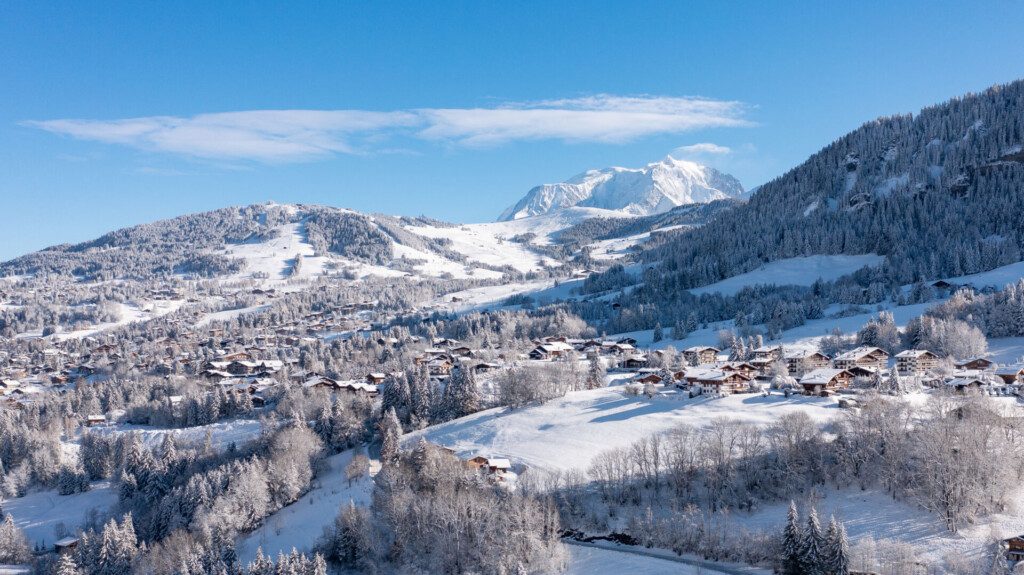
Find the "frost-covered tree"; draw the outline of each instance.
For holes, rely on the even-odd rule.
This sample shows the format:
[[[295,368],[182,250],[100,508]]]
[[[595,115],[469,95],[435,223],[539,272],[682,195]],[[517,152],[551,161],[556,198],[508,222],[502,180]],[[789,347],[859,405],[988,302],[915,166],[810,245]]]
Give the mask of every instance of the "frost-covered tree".
[[[824,573],[828,575],[849,575],[850,569],[849,547],[846,534],[845,526],[840,523],[832,515],[826,534],[824,560]]]
[[[782,568],[781,572],[785,575],[801,575],[801,561],[803,545],[803,537],[797,509],[795,502],[791,500],[787,515],[787,519],[783,534],[781,546],[782,558]]]
[[[381,439],[381,449],[380,458],[383,463],[392,463],[398,460],[400,445],[399,441],[402,433],[402,428],[394,409],[390,408],[382,417],[379,424],[379,431]]]

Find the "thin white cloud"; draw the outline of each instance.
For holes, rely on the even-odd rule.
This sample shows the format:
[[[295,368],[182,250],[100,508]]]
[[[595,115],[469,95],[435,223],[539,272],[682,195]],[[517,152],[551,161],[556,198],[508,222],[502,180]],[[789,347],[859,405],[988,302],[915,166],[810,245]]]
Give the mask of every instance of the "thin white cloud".
[[[631,97],[600,95],[582,98],[506,104],[489,108],[435,108],[385,112],[354,110],[264,110],[203,114],[191,117],[157,116],[115,120],[63,119],[25,122],[30,126],[84,140],[123,145],[146,150],[211,159],[280,162],[304,161],[337,154],[352,154],[383,147],[382,141],[397,136],[469,146],[494,145],[515,141],[548,140],[619,143],[655,135],[687,132],[701,129],[752,125],[745,117],[746,106],[738,102],[705,99],[643,96]]]
[[[680,156],[693,155],[704,155],[708,154],[715,155],[724,155],[732,153],[732,149],[729,147],[707,142],[683,146],[675,149],[672,153]]]

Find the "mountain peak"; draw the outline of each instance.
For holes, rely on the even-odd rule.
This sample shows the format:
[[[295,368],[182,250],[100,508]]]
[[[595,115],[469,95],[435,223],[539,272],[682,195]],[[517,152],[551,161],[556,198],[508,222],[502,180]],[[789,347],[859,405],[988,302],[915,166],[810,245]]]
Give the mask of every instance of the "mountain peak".
[[[734,177],[693,161],[679,159],[669,156],[640,168],[615,167],[589,170],[561,183],[540,185],[530,190],[525,197],[502,213],[498,221],[516,220],[574,206],[602,208],[639,216],[665,212],[677,206],[740,197],[743,193],[742,185]]]

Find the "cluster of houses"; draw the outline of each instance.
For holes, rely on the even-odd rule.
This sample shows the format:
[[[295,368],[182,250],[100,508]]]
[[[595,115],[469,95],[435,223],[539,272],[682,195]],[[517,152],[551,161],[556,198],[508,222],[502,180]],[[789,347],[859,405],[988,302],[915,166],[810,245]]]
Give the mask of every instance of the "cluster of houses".
[[[789,377],[806,394],[827,395],[849,387],[856,380],[892,379],[893,367],[898,376],[929,387],[947,387],[960,392],[990,386],[1021,387],[1024,382],[1024,365],[997,365],[986,358],[974,358],[962,361],[952,361],[927,350],[904,350],[892,356],[878,347],[863,346],[841,353],[832,358],[818,351],[806,349],[785,349],[779,345],[757,347],[749,360],[737,361],[722,355],[721,350],[711,346],[694,346],[683,351],[683,358],[688,367],[675,371],[640,368],[634,381],[646,384],[671,384],[685,388],[693,387],[716,393],[736,393],[757,390],[781,376]]]

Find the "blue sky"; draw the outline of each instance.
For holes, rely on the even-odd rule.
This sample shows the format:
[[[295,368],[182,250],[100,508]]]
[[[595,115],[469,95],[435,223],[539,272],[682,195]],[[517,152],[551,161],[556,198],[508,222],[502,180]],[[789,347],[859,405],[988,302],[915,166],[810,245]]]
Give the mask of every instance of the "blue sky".
[[[827,143],[879,115],[911,112],[960,94],[1024,77],[1024,5],[1013,2],[919,2],[799,3],[747,2],[401,3],[101,2],[51,3],[12,1],[0,3],[0,189],[4,217],[0,232],[0,260],[57,243],[87,240],[115,228],[194,211],[265,201],[316,203],[458,221],[490,221],[537,183],[560,181],[589,168],[644,165],[674,151],[735,174],[749,188],[796,165]]]

